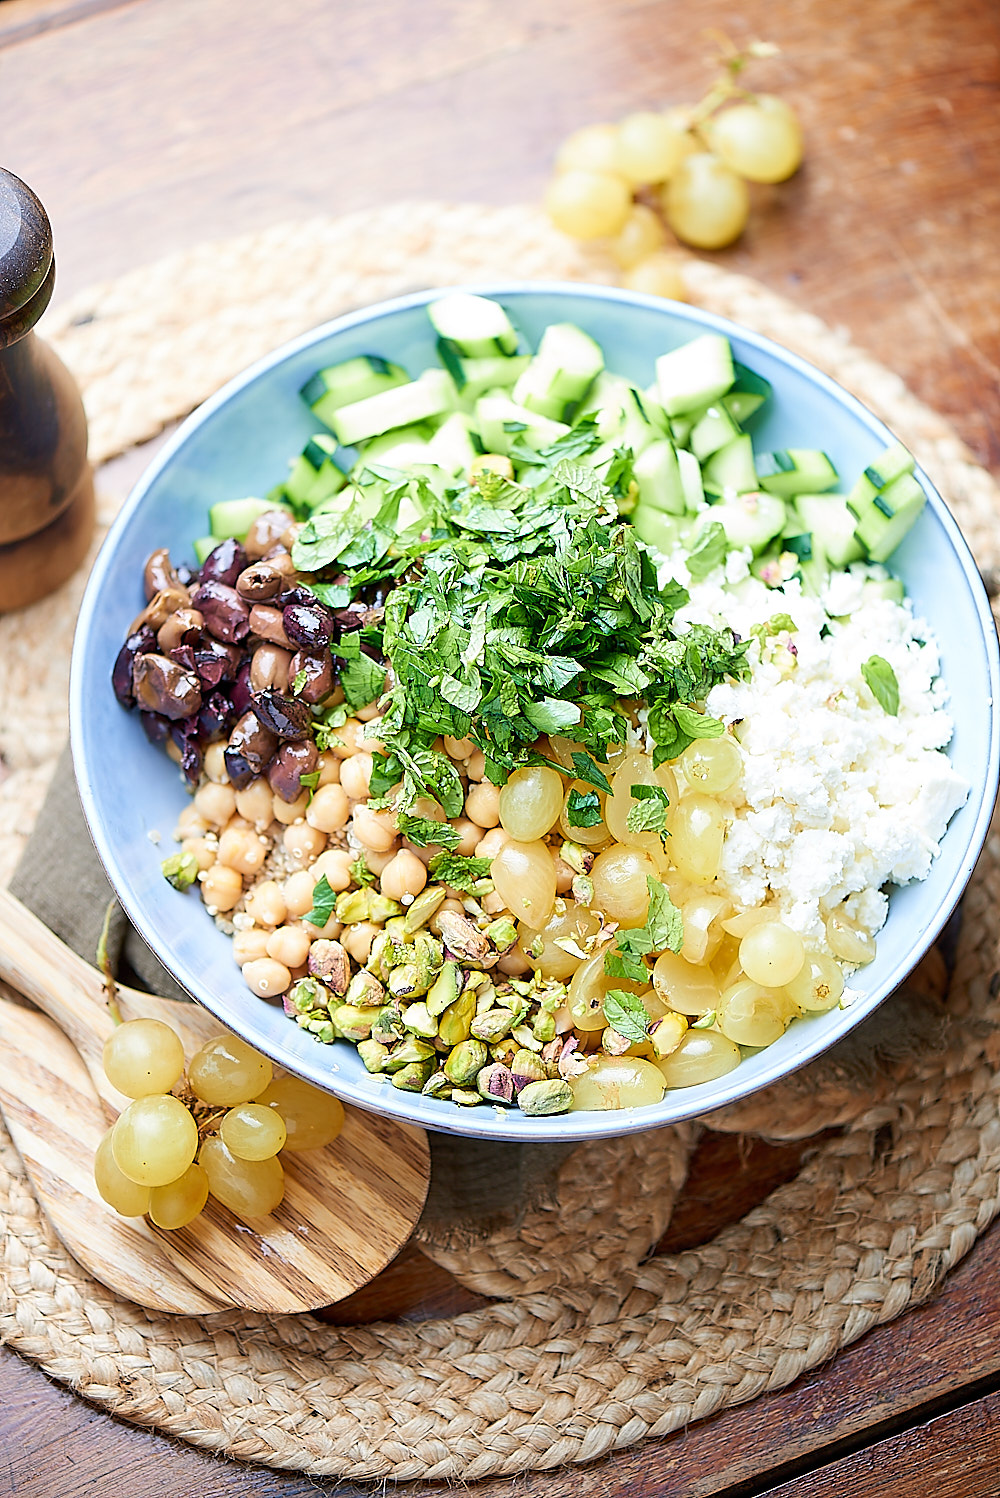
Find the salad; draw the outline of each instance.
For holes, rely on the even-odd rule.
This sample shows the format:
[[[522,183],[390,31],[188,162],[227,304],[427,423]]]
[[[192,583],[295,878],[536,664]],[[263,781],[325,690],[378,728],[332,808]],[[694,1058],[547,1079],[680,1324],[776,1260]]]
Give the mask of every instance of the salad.
[[[769,398],[767,383],[735,362],[727,339],[709,333],[662,355],[647,391],[606,369],[599,345],[573,324],[550,325],[532,354],[497,302],[457,293],[429,305],[441,365],[416,375],[373,354],[320,370],[301,391],[319,429],[269,496],[216,503],[191,568],[155,551],[145,566],[146,603],[114,664],[114,691],[177,762],[193,794],[162,872],[180,890],[197,886],[251,989],[323,1043],[348,1042],[387,1084],[468,1106],[518,1107],[529,1114],[642,1106],[730,1071],[801,1016],[851,1001],[850,974],[871,959],[888,908],[883,886],[924,877],[967,788],[943,753],[952,733],[934,643],[884,565],[925,504],[908,452],[894,444],[845,492],[822,450],[755,451],[752,419]]]

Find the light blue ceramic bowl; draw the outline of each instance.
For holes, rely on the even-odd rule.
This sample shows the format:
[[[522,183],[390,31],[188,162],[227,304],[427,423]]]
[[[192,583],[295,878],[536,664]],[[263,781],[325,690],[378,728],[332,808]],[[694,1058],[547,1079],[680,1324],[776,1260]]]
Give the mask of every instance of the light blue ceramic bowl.
[[[862,1020],[906,977],[939,933],[962,893],[984,840],[997,787],[1000,662],[991,613],[975,564],[954,520],[924,474],[917,472],[930,503],[893,559],[919,614],[930,622],[938,642],[956,727],[950,755],[972,788],[968,803],[954,816],[929,879],[895,891],[875,961],[851,981],[861,995],[850,1008],[795,1021],[781,1039],[718,1081],[667,1093],[660,1105],[639,1110],[535,1118],[486,1106],[468,1109],[395,1089],[368,1074],[350,1045],[321,1046],[244,986],[227,938],[217,930],[195,894],[174,892],[158,867],[187,794],[172,763],[146,740],[136,716],[123,713],[112,693],[109,674],[130,622],[142,605],[142,571],[148,552],[167,545],[176,561],[191,557],[191,541],[206,530],[206,507],[218,500],[267,492],[316,426],[297,391],[315,369],[362,353],[377,352],[416,373],[435,363],[434,336],[424,309],[437,292],[423,292],[344,317],[285,346],[227,385],[183,424],[132,493],[100,552],[82,605],[72,662],[71,729],[77,779],[96,848],[128,916],[158,957],[199,1002],[278,1064],[353,1103],[434,1129],[501,1139],[570,1141],[654,1128],[709,1111],[772,1083],[825,1050]],[[652,380],[656,356],[709,329],[730,336],[736,357],[771,382],[775,396],[754,434],[760,449],[822,445],[847,479],[861,471],[891,439],[884,425],[825,375],[762,337],[694,308],[607,288],[540,284],[508,284],[472,288],[500,299],[533,347],[548,323],[571,320],[593,334],[605,351],[608,367],[644,386]]]

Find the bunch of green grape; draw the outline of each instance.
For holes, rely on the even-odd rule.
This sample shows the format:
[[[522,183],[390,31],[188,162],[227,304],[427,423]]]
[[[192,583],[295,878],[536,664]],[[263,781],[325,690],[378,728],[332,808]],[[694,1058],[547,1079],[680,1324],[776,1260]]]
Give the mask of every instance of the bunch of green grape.
[[[738,239],[751,212],[748,183],[780,183],[795,174],[804,154],[801,128],[792,107],[775,95],[747,93],[735,80],[748,58],[771,55],[776,49],[757,42],[744,52],[727,55],[723,75],[696,106],[633,114],[616,124],[599,124],[580,129],[567,138],[557,154],[555,175],[546,194],[546,208],[557,229],[583,240],[608,239],[610,252],[625,272],[622,281],[633,289],[684,299],[684,289],[678,261],[666,251],[668,227],[682,243],[701,249],[720,249]]]
[[[104,1046],[103,1063],[109,1082],[132,1100],[103,1138],[95,1154],[95,1181],[101,1197],[123,1217],[146,1215],[161,1229],[179,1229],[197,1218],[210,1194],[241,1218],[258,1218],[274,1211],[284,1197],[284,1172],[279,1153],[320,1147],[335,1140],[345,1121],[340,1101],[290,1075],[274,1077],[270,1061],[234,1035],[222,1034],[205,1043],[186,1067],[182,1041],[172,1028],[159,1020],[139,1019],[121,1023]]]

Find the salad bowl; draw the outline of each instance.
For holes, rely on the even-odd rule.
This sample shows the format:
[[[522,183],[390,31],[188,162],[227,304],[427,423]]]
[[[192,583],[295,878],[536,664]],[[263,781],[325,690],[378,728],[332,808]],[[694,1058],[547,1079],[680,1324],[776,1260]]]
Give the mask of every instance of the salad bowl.
[[[111,669],[130,622],[142,606],[143,563],[154,548],[168,546],[175,563],[189,558],[213,503],[269,492],[318,425],[298,393],[318,368],[373,352],[417,374],[435,364],[435,335],[425,310],[441,291],[416,294],[345,316],[286,345],[235,379],[185,421],[132,492],[103,545],[82,603],[71,671],[71,741],[83,807],[100,858],[127,914],[150,948],[193,998],[273,1061],[351,1103],[435,1130],[501,1139],[575,1141],[655,1128],[717,1109],[770,1085],[826,1050],[875,1009],[910,973],[955,910],[986,838],[1000,767],[1000,657],[992,614],[974,561],[953,517],[923,471],[915,471],[928,503],[890,560],[919,618],[926,620],[938,645],[955,733],[948,750],[955,771],[971,786],[967,800],[952,818],[927,878],[892,890],[875,960],[851,977],[849,1003],[795,1020],[779,1039],[715,1081],[668,1090],[660,1103],[641,1108],[535,1116],[494,1106],[462,1108],[393,1087],[368,1071],[348,1044],[322,1045],[245,986],[233,959],[230,940],[213,922],[195,893],[178,893],[161,875],[159,864],[188,795],[174,765],[121,710],[110,688]],[[692,307],[605,287],[511,282],[469,289],[500,301],[532,348],[551,323],[575,323],[599,343],[611,369],[644,387],[652,378],[657,357],[706,332],[728,336],[735,358],[771,384],[772,396],[754,428],[754,444],[768,450],[819,444],[849,482],[894,440],[882,422],[826,375],[759,335]]]

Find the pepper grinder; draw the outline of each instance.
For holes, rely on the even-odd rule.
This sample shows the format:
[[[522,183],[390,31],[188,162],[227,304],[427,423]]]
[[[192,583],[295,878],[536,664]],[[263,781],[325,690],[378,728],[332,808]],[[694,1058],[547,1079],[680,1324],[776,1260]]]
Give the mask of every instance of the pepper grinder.
[[[0,613],[20,608],[45,596],[65,581],[84,558],[94,529],[95,509],[93,478],[87,459],[87,425],[81,397],[71,374],[51,348],[31,331],[51,299],[55,276],[50,222],[39,199],[21,179],[0,167]]]

